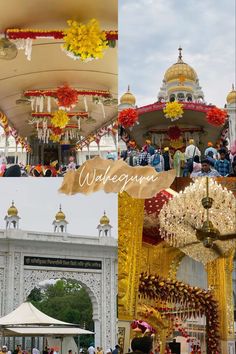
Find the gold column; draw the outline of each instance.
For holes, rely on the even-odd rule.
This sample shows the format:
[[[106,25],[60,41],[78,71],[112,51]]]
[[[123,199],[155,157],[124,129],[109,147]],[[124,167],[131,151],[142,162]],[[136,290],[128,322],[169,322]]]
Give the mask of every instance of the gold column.
[[[132,321],[135,317],[137,306],[138,291],[140,268],[141,259],[142,237],[144,210],[144,200],[140,199],[135,199],[131,197],[125,192],[119,194],[118,199],[118,214],[119,218],[118,225],[118,237],[119,235],[118,244],[118,316],[119,320],[125,320]]]
[[[212,288],[214,293],[215,298],[218,302],[219,306],[219,316],[220,328],[219,326],[221,345],[221,353],[228,353],[228,343],[234,341],[234,317],[233,294],[233,286],[232,279],[233,265],[233,261],[235,250],[233,250],[230,255],[226,258],[219,258],[212,262],[207,265],[208,281],[208,286]]]

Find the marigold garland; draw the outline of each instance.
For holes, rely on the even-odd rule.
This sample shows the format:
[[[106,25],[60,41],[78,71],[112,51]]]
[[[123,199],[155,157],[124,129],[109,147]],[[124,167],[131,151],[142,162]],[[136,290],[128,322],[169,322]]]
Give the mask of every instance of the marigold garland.
[[[57,98],[57,90],[59,89],[53,89],[51,90],[28,90],[24,92],[24,96],[27,97],[38,97],[40,96],[53,97]],[[110,98],[111,96],[110,92],[105,90],[95,90],[77,89],[72,89],[75,90],[78,96],[80,95],[85,96],[99,96],[106,98]]]
[[[78,95],[76,90],[72,88],[71,89],[68,85],[64,85],[64,86],[58,88],[56,93],[59,107],[71,107],[71,106],[76,104],[78,100]]]
[[[57,127],[51,127],[51,130],[54,135],[61,135],[63,131],[61,128]]]
[[[56,134],[51,134],[49,138],[51,141],[55,143],[60,142],[61,136]]]
[[[227,112],[224,110],[220,109],[216,107],[213,107],[207,112],[206,117],[207,120],[209,124],[210,124],[217,127],[220,126],[224,125],[225,122],[227,117]]]
[[[69,118],[67,114],[64,110],[60,110],[56,111],[51,119],[51,123],[54,127],[58,127],[62,129],[68,124],[69,120]]]
[[[192,287],[177,280],[165,279],[157,275],[149,275],[146,273],[141,273],[140,277],[139,290],[140,295],[155,300],[160,300],[172,303],[179,303],[185,309],[192,309],[192,313],[189,315],[197,314],[201,316],[205,314],[207,318],[207,354],[219,354],[219,333],[218,306],[216,301],[214,300],[212,292],[196,287]]]
[[[0,112],[0,127],[1,125],[4,130],[5,135],[8,136],[10,133],[10,127],[9,125],[7,116],[2,112]]]
[[[175,140],[171,140],[170,145],[170,146],[176,150],[183,148],[185,145],[182,137],[178,138],[180,139]]]
[[[20,29],[14,28],[16,29],[7,29],[6,32],[8,38],[14,40],[21,39],[25,39],[29,38],[30,39],[45,38],[50,38],[59,39],[57,40],[63,39],[64,35],[65,35],[63,30],[56,30],[58,29],[52,30],[32,29]],[[108,30],[110,31],[105,31],[107,41],[114,41],[118,40],[118,31],[116,30]]]
[[[136,110],[132,108],[122,110],[119,114],[118,121],[119,124],[125,128],[128,128],[133,127],[138,120],[138,115]]]
[[[91,19],[87,25],[70,20],[68,21],[69,29],[65,30],[65,35],[64,37],[65,43],[63,47],[67,52],[71,53],[74,59],[79,59],[85,62],[92,59],[96,59],[103,58],[104,51],[108,46],[108,42],[106,38],[106,33],[100,29],[99,22],[95,19]]]
[[[170,102],[166,103],[165,108],[163,110],[164,114],[165,112],[165,117],[172,120],[173,121],[178,119],[181,118],[184,112],[183,109],[183,104],[178,103],[180,102],[173,101],[175,102]]]

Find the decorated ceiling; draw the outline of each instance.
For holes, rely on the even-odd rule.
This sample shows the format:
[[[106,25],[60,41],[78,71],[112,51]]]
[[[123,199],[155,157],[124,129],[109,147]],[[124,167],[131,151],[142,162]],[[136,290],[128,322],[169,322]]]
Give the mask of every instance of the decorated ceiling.
[[[49,136],[40,136],[40,129],[50,126],[52,118],[57,111],[64,110],[69,118],[66,122],[70,129],[71,135],[74,127],[80,132],[73,137],[76,142],[87,137],[115,120],[117,115],[117,107],[116,103],[117,95],[117,0],[108,1],[70,0],[66,2],[54,0],[49,1],[11,0],[0,4],[0,32],[2,39],[5,36],[17,46],[17,55],[11,60],[0,59],[0,109],[6,116],[11,127],[24,137],[34,136],[43,139],[46,143]],[[77,29],[80,24],[88,26],[92,19],[98,20],[93,26],[99,26],[98,32],[103,35],[100,54],[97,59],[76,60],[74,53],[69,52],[65,46],[65,32],[69,37],[69,29],[73,30],[73,25],[77,25],[76,30],[82,31],[89,27]],[[57,92],[70,89],[74,90],[74,100],[65,105],[65,100],[61,102]],[[61,125],[53,127],[60,129],[66,128]]]

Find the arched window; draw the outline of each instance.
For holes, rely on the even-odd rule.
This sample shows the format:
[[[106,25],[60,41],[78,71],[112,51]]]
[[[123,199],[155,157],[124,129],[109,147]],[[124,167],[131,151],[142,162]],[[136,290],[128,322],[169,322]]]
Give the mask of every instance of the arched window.
[[[178,93],[177,97],[178,99],[178,101],[184,101],[185,99],[185,97],[183,93]]]
[[[192,95],[191,94],[187,94],[187,100],[188,102],[192,102]]]
[[[172,94],[170,96],[170,102],[174,102],[175,100],[175,96],[176,95]]]

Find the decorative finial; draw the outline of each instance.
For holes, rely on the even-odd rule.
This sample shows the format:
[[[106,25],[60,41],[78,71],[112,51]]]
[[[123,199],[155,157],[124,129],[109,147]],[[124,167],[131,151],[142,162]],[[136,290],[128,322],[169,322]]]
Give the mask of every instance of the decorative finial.
[[[128,85],[128,89],[127,92],[130,92],[130,85]]]
[[[60,213],[61,211],[61,205],[60,203],[59,207]]]
[[[236,90],[235,89],[233,82],[232,85],[232,91]]]
[[[104,216],[106,216],[106,211],[104,209]]]
[[[179,53],[179,57],[178,58],[180,62],[182,59],[182,49],[181,44],[178,49]]]

